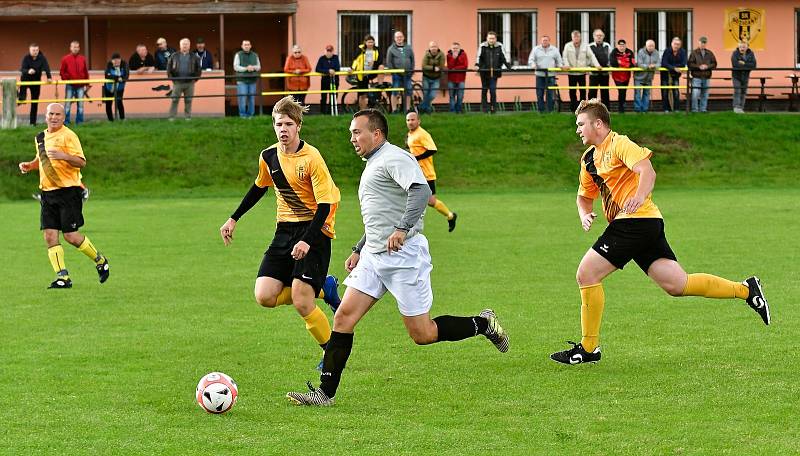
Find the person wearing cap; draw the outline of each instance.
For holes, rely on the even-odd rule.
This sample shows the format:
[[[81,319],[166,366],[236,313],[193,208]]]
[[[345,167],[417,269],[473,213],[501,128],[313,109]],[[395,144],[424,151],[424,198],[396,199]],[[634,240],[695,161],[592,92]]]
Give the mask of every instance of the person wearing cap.
[[[690,71],[692,87],[692,98],[691,100],[692,112],[707,112],[707,105],[709,93],[710,79],[712,75],[712,70],[717,67],[717,62],[713,52],[707,49],[707,37],[701,36],[698,41],[699,45],[697,49],[693,50],[688,59],[687,65]]]
[[[206,44],[203,37],[198,37],[196,41],[196,48],[193,54],[197,55],[200,60],[201,64],[201,71],[208,71],[213,69],[213,57],[211,53],[206,48]]]
[[[165,38],[159,37],[156,42],[157,46],[155,53],[155,69],[161,71],[166,71],[167,67],[167,63],[172,54],[173,54],[177,51],[173,48],[169,47]]]
[[[103,98],[113,98],[113,100],[104,100],[106,112],[109,121],[114,121],[115,117],[112,107],[112,103],[116,103],[116,111],[121,121],[125,119],[123,99],[125,84],[129,77],[129,71],[127,63],[123,60],[118,52],[113,52],[105,70],[105,79],[114,81],[103,84]]]
[[[334,54],[334,49],[333,45],[329,44],[325,48],[325,54],[319,57],[318,61],[315,68],[315,72],[323,74],[321,78],[321,90],[332,90],[338,88],[339,84],[339,79],[335,72],[342,70],[338,55]],[[330,101],[335,99],[336,93],[321,93],[320,114],[331,114],[330,110],[333,105]]]
[[[609,59],[609,66],[623,68],[631,68],[636,65],[635,56],[631,50],[627,48],[625,39],[621,39],[617,41],[615,49],[611,51]],[[618,89],[618,112],[622,114],[625,110],[626,96],[627,88],[631,78],[631,71],[618,71],[612,73],[612,77]]]

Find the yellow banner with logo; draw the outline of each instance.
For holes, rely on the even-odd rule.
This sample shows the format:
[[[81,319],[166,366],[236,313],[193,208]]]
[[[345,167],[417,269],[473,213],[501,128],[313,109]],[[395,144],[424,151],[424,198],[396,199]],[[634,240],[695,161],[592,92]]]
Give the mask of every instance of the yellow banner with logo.
[[[723,40],[723,45],[726,50],[731,50],[736,49],[740,41],[747,42],[752,50],[756,51],[765,50],[766,29],[765,24],[765,10],[757,8],[726,8],[725,12]]]

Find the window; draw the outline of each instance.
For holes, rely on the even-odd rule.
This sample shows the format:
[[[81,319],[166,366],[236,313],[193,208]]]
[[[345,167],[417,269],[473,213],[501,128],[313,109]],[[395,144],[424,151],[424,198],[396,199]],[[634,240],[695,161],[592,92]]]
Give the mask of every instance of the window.
[[[596,29],[602,30],[605,34],[605,41],[611,43],[615,43],[615,34],[614,11],[581,11],[559,10],[557,13],[557,28],[558,44],[559,48],[563,50],[564,45],[571,41],[571,32],[577,30],[581,32],[583,42],[590,43],[593,41],[592,32]]]
[[[796,68],[800,68],[800,8],[796,12],[796,28],[795,26],[796,34]]]
[[[376,38],[376,46],[380,46],[382,54],[394,41],[393,35],[397,30],[404,33],[407,42],[411,43],[410,29],[411,31],[411,14],[398,12],[386,13],[375,13],[339,12],[339,34],[338,53],[343,67],[348,67],[357,55],[358,46],[362,44],[365,36],[370,35]]]
[[[479,34],[478,39],[479,44],[485,41],[488,31],[495,31],[498,35],[498,41],[502,43],[506,58],[511,66],[527,66],[528,57],[536,42],[536,12],[530,11],[479,11],[478,15],[479,25],[478,30]]]
[[[644,47],[646,40],[653,39],[656,43],[656,48],[661,51],[669,47],[673,37],[681,38],[683,47],[688,50],[692,50],[692,42],[691,11],[636,11],[635,16],[635,28],[636,42],[635,44],[637,49]]]

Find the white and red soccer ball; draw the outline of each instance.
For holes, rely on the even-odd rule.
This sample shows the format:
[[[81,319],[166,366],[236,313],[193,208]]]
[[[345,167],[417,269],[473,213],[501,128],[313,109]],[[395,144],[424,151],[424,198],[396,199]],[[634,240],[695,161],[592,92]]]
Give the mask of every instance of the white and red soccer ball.
[[[199,406],[209,413],[216,414],[221,414],[226,412],[234,406],[238,397],[238,388],[236,382],[229,376],[220,372],[211,372],[200,379],[196,389],[196,399]]]

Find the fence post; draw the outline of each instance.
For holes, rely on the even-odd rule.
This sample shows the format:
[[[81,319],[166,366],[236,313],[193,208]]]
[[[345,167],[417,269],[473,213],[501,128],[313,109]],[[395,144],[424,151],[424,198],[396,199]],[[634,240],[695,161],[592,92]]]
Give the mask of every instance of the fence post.
[[[17,126],[16,112],[17,100],[16,79],[7,78],[2,80],[2,98],[3,102],[2,115],[2,120],[0,123],[0,129],[15,129]]]

